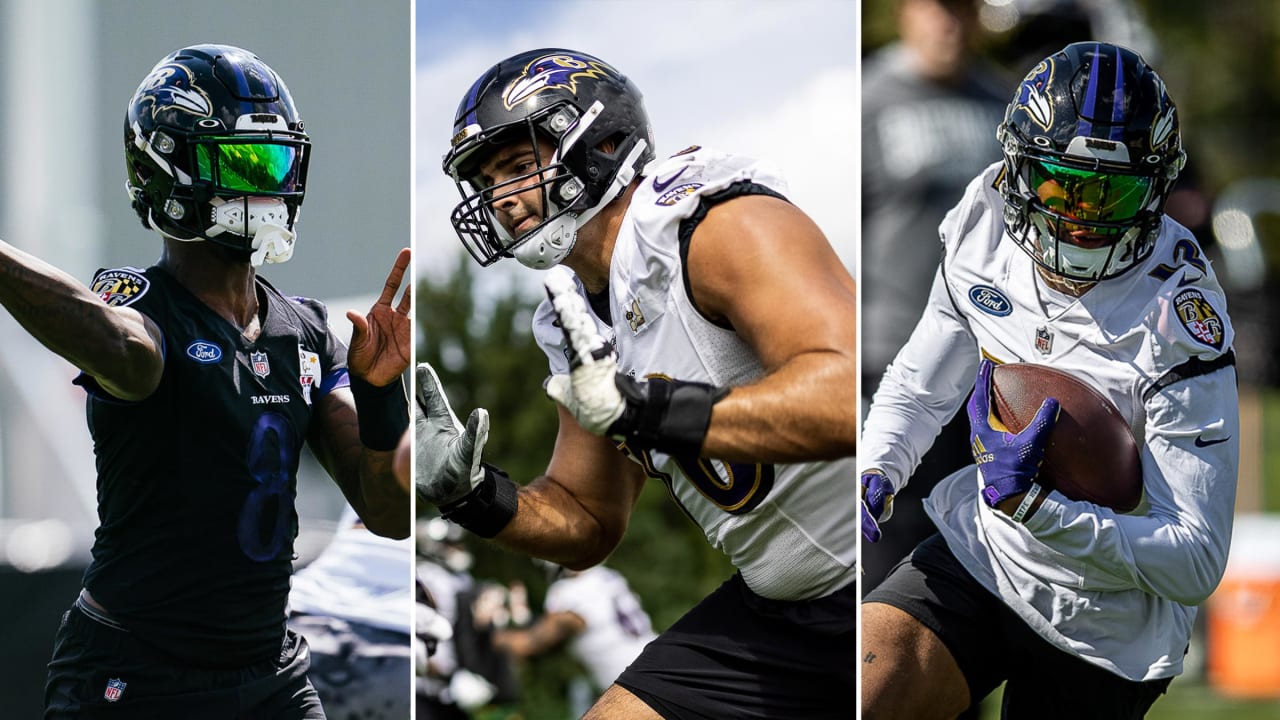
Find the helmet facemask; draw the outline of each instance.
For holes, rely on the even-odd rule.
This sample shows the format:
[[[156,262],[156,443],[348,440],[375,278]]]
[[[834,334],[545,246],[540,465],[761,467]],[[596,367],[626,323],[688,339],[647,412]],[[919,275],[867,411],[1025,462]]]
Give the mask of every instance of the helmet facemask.
[[[648,145],[643,139],[635,144],[607,188],[593,192],[591,184],[576,175],[565,161],[604,109],[599,101],[580,117],[575,107],[565,102],[512,124],[467,138],[446,157],[446,171],[453,177],[463,198],[450,217],[469,252],[484,267],[503,257],[514,257],[529,268],[544,269],[560,263],[574,247],[577,230],[620,194],[633,180]],[[491,185],[481,174],[480,165],[508,145],[524,145],[531,148],[535,163],[529,171]],[[515,236],[499,221],[497,210],[505,199],[535,191],[540,193],[540,222]],[[591,152],[610,154],[601,148],[591,148]]]
[[[1058,156],[1021,152],[1016,145],[1006,148],[1005,224],[1013,238],[1042,268],[1059,277],[1080,282],[1093,282],[1119,276],[1149,257],[1159,233],[1161,213],[1170,185],[1149,173],[1137,173],[1123,165],[1109,166],[1091,158],[1073,158],[1070,153]]]

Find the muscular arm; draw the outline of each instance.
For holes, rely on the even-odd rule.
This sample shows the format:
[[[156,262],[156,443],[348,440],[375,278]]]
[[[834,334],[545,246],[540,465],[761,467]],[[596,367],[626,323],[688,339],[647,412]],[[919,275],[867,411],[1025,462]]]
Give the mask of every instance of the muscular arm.
[[[854,281],[817,226],[803,212],[783,200],[765,196],[747,196],[728,201],[711,209],[692,237],[686,269],[695,305],[709,320],[729,324],[759,355],[768,373],[756,383],[736,388],[714,407],[702,454],[727,461],[781,462],[843,457],[855,452],[856,380],[856,294]]]
[[[0,241],[0,302],[27,331],[44,345],[96,380],[105,391],[122,400],[140,400],[151,394],[159,384],[163,370],[160,329],[151,320],[134,309],[107,305],[85,286],[62,270]]]
[[[625,457],[613,441],[590,434],[562,406],[558,405],[559,429],[553,455],[546,473],[519,489],[517,514],[495,539],[503,546],[557,563],[574,570],[586,569],[603,561],[617,545],[625,532],[631,512],[643,486],[645,476],[638,465]]]
[[[519,658],[525,658],[545,653],[559,646],[585,630],[586,624],[582,617],[572,612],[547,612],[526,629],[506,630],[495,631],[493,638],[494,645],[499,649]]]
[[[411,511],[408,491],[398,478],[394,467],[397,450],[375,451],[364,447],[360,441],[355,405],[349,389],[343,386],[328,393],[318,399],[309,439],[313,452],[340,488],[349,503],[370,530],[376,534],[397,539],[408,537],[411,526]]]

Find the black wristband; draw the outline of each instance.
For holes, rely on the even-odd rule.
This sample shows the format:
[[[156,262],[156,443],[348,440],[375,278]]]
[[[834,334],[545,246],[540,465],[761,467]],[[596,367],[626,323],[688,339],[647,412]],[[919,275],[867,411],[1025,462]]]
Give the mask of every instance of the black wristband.
[[[389,384],[381,387],[372,385],[352,373],[348,373],[349,383],[356,406],[360,442],[368,449],[378,451],[390,451],[396,449],[409,424],[409,411],[407,398],[401,377]]]
[[[713,405],[728,394],[728,389],[700,382],[654,379],[641,383],[621,373],[615,376],[615,383],[626,401],[626,407],[622,416],[608,429],[611,435],[620,436],[636,449],[654,449],[679,457],[699,457],[707,433]]]
[[[514,517],[518,509],[517,486],[503,470],[483,462],[485,477],[472,491],[458,500],[440,507],[441,515],[446,519],[457,524],[483,538],[492,538],[502,531]]]

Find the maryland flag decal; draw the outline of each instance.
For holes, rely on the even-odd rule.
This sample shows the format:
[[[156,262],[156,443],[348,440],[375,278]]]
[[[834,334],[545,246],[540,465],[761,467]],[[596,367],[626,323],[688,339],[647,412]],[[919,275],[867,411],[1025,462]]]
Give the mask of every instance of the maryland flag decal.
[[[124,268],[100,271],[94,279],[91,288],[106,304],[113,306],[122,306],[130,304],[142,296],[149,287],[149,281],[142,272],[131,268]]]
[[[1189,288],[1176,295],[1174,303],[1179,320],[1193,338],[1199,342],[1216,350],[1221,350],[1224,342],[1224,324],[1221,317],[1198,289]]]

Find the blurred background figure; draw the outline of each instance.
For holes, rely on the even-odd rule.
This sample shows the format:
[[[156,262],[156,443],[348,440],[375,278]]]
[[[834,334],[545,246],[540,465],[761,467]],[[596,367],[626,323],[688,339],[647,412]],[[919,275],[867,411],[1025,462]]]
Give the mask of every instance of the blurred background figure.
[[[352,510],[347,507],[331,542],[315,560],[294,575],[290,595],[289,626],[307,638],[311,651],[311,668],[308,675],[320,696],[327,715],[332,718],[355,717],[370,720],[401,720],[409,716],[411,665],[410,629],[412,601],[410,582],[413,539],[393,540],[370,533]]]
[[[578,573],[544,561],[534,561],[546,568],[552,578],[544,603],[544,612],[527,626],[498,630],[494,636],[495,646],[517,659],[528,660],[565,647],[590,675],[590,695],[582,705],[570,708],[575,715],[585,712],[599,695],[609,686],[655,635],[649,617],[621,574],[601,564]]]
[[[1141,12],[1131,0],[978,0],[980,26],[989,38],[990,57],[1002,66],[1012,69],[1028,68],[1071,42],[1092,39],[1103,40],[1133,49],[1152,64],[1161,61],[1152,29],[1145,23]]]
[[[414,643],[413,647],[415,675],[425,675],[428,661],[436,652],[440,642],[449,640],[452,636],[452,627],[439,611],[434,596],[419,577],[415,577]]]
[[[495,625],[507,625],[511,620],[507,588],[491,581],[477,581],[470,573],[475,559],[467,547],[462,528],[439,517],[419,519],[415,536],[417,555],[416,578],[423,592],[418,603],[433,611],[415,619],[422,629],[418,632],[434,642],[434,651],[415,670],[416,717],[422,720],[454,720],[464,718],[507,718],[515,715],[513,704],[519,701],[520,687],[509,657],[497,649],[494,642]],[[518,597],[516,615],[527,622],[528,607]]]
[[[304,106],[306,130],[315,141],[295,258],[271,269],[270,279],[293,293],[323,300],[330,309],[334,333],[345,340],[351,332],[342,313],[349,309],[367,310],[386,276],[385,259],[410,239],[409,122],[410,3],[334,2],[320,8],[304,0],[259,3],[252,0],[229,0],[212,5],[145,0],[122,3],[87,3],[76,0],[7,0],[0,4],[0,237],[88,283],[97,269],[151,261],[161,251],[152,233],[144,232],[126,197],[122,137],[123,106],[157,58],[185,44],[223,42],[261,52]],[[80,586],[97,519],[93,449],[84,419],[85,392],[70,383],[78,371],[31,339],[7,313],[0,313],[0,609],[5,650],[0,655],[4,717],[37,717],[51,643],[66,602]],[[297,567],[306,565],[329,543],[345,500],[309,453],[299,468]],[[79,111],[60,112],[71,97]]]
[[[960,198],[965,185],[983,168],[1000,157],[994,131],[1005,113],[1011,77],[974,53],[980,0],[897,0],[893,4],[897,40],[877,50],[865,63],[862,78],[862,267],[869,269],[859,277],[862,296],[862,394],[865,407],[890,361],[906,341],[922,311],[941,256],[937,225]],[[970,462],[967,422],[962,411],[942,432],[901,495],[895,497],[892,526],[879,543],[862,545],[863,593],[878,585],[892,566],[934,530],[920,503],[940,478]]]

